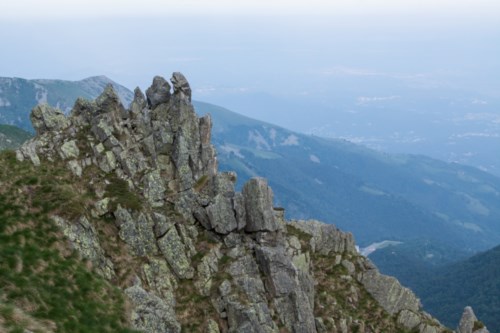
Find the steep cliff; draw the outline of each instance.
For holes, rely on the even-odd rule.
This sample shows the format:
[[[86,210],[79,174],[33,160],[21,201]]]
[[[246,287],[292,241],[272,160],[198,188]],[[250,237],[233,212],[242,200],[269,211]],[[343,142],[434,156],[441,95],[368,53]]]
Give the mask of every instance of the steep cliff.
[[[69,117],[47,105],[34,107],[31,119],[37,135],[18,150],[16,155],[20,165],[33,164],[35,169],[65,168],[56,172],[72,180],[65,185],[72,195],[58,203],[44,210],[63,233],[67,244],[76,250],[91,270],[120,289],[125,295],[124,317],[131,328],[146,332],[406,332],[412,331],[429,333],[450,331],[420,309],[420,302],[410,290],[401,286],[396,279],[382,275],[370,261],[357,253],[352,235],[317,221],[285,221],[283,209],[273,207],[273,193],[264,178],[253,178],[244,185],[241,192],[235,192],[236,173],[218,172],[215,150],[210,141],[212,125],[210,115],[198,119],[191,103],[191,88],[183,75],[175,72],[171,79],[173,87],[163,78],[155,77],[145,96],[138,88],[129,110],[124,107],[110,85],[95,101],[77,100]],[[37,194],[43,184],[27,181],[19,190]],[[55,321],[56,331],[66,331]],[[27,313],[31,311],[20,304],[18,308]]]

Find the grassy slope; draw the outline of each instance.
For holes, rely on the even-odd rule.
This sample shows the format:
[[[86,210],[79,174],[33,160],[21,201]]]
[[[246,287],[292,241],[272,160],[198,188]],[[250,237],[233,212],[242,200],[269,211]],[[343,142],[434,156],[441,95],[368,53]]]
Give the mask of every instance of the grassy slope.
[[[6,125],[0,125],[0,150],[7,149],[14,149],[18,147],[27,140],[32,137],[32,134],[14,126]]]
[[[85,206],[86,194],[76,187],[78,182],[66,170],[47,163],[36,169],[28,162],[19,163],[12,151],[0,152],[0,330],[7,332],[22,332],[25,327],[37,332],[129,332],[125,318],[125,301],[120,291],[92,272],[89,264],[78,257],[49,216],[54,213],[68,217],[78,215]]]

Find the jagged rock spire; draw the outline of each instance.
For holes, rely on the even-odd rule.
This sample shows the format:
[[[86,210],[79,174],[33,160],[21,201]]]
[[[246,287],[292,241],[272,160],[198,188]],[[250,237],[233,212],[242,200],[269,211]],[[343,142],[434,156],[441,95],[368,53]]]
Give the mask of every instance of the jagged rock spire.
[[[165,103],[169,101],[171,94],[170,90],[171,88],[170,84],[161,76],[155,76],[153,80],[152,86],[147,89],[146,93],[148,105],[151,109],[153,109],[160,104]]]
[[[182,73],[178,72],[174,72],[172,76],[171,81],[174,87],[174,93],[180,95],[184,98],[186,98],[190,103],[191,101],[191,89],[189,84],[187,80]]]
[[[468,305],[464,310],[459,325],[457,329],[457,333],[489,333],[489,332],[482,322],[480,322],[474,313],[473,309]]]

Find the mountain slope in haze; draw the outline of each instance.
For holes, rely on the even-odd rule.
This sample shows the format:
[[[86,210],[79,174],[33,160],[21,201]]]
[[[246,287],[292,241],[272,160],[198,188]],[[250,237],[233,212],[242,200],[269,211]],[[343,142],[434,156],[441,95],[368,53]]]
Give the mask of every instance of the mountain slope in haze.
[[[326,139],[299,134],[279,127],[242,116],[220,107],[205,103],[194,102],[199,114],[212,113],[214,121],[213,135],[222,168],[238,171],[240,185],[251,176],[260,175],[268,177],[280,199],[279,204],[285,207],[291,218],[313,217],[338,225],[346,230],[353,231],[359,243],[364,247],[373,242],[387,240],[432,239],[471,251],[485,249],[500,243],[500,180],[488,174],[469,167],[445,163],[421,156],[383,154],[346,141]],[[63,101],[71,106],[78,94],[85,93],[97,97],[100,88],[110,81],[102,76],[79,81],[2,79],[0,87],[3,105],[0,109],[0,122],[17,121],[25,128],[31,128],[27,120],[31,105],[45,99],[50,103],[62,106]],[[122,98],[132,96],[131,92],[122,87]]]
[[[9,149],[15,149],[19,147],[23,143],[27,140],[32,137],[32,134],[17,127],[8,125],[0,125],[0,150]]]
[[[453,311],[459,311],[469,304],[481,315],[481,319],[492,332],[500,332],[500,246],[458,262],[438,267],[426,266],[419,269],[411,269],[416,266],[411,263],[412,256],[397,247],[391,246],[374,254],[374,260],[380,268],[388,274],[394,273],[397,278],[417,293],[421,300],[425,309],[435,316],[442,322],[448,325],[453,325],[459,318],[459,314]]]
[[[345,141],[327,139],[299,134],[273,125],[240,116],[225,109],[205,103],[195,102],[198,112],[212,114],[214,121],[214,142],[218,148],[221,167],[237,170],[241,182],[254,175],[263,175],[269,179],[291,218],[310,216],[330,222],[353,232],[359,242],[364,245],[383,240],[433,239],[468,250],[475,251],[500,244],[500,179],[474,168],[442,162],[422,156],[383,154]]]
[[[53,80],[44,79],[30,80],[19,78],[14,78],[0,77],[0,123],[14,125],[28,131],[32,130],[29,114],[32,108],[38,104],[43,103],[47,103],[60,109],[64,112],[68,111],[73,107],[75,100],[79,97],[89,99],[93,99],[101,93],[107,84],[112,84],[123,103],[127,105],[132,101],[133,95],[131,91],[104,76],[96,76],[77,81]]]

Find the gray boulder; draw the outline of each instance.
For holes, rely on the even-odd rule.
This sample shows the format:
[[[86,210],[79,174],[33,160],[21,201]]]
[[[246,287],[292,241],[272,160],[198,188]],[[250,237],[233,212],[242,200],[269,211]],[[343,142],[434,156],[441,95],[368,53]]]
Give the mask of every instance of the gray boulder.
[[[181,96],[181,98],[186,99],[190,102],[191,102],[191,89],[189,84],[187,80],[182,73],[178,72],[174,72],[172,76],[171,81],[174,87],[174,94]]]
[[[238,226],[234,211],[233,210],[233,205],[231,199],[219,193],[214,199],[214,201],[211,205],[207,207],[207,212],[210,223],[217,233],[223,234],[227,234],[237,229]]]
[[[161,252],[167,261],[174,272],[179,278],[184,279],[192,279],[194,275],[194,270],[191,265],[191,261],[186,253],[186,247],[183,242],[176,229],[177,228],[171,228],[164,236],[157,241],[158,246]]]
[[[64,129],[68,127],[70,123],[66,117],[61,110],[53,108],[46,104],[38,105],[32,110],[30,117],[33,126],[38,136],[48,131],[58,131]]]
[[[109,114],[115,122],[120,121],[118,120],[128,118],[128,112],[125,108],[121,102],[119,97],[110,83],[105,88],[103,92],[96,100],[97,105],[100,113]]]
[[[152,109],[156,107],[161,104],[166,103],[170,100],[171,92],[170,93],[171,86],[163,77],[159,76],[155,76],[153,80],[152,86],[147,89],[146,92],[148,106]]]
[[[143,93],[140,89],[139,87],[136,87],[134,91],[134,98],[130,106],[130,109],[133,115],[137,115],[138,114],[146,107],[147,103],[146,99]]]
[[[420,307],[420,302],[411,290],[402,286],[396,278],[380,274],[378,270],[375,267],[374,269],[370,269],[363,273],[361,280],[361,282],[367,290],[388,313],[392,315],[404,310],[409,310],[414,312],[418,312]]]
[[[334,225],[328,224],[313,220],[306,221],[294,221],[290,222],[290,225],[312,236],[310,243],[312,251],[324,255],[331,255],[337,253],[349,252],[350,253],[356,253],[355,243],[352,234],[343,232],[338,229]]]
[[[173,307],[157,296],[146,291],[138,284],[137,284],[125,290],[125,292],[134,307],[132,312],[131,321],[135,328],[148,333],[178,333],[182,331],[180,325],[177,321]]]
[[[266,247],[262,246],[255,249],[257,262],[261,271],[265,278],[265,285],[271,296],[281,322],[292,332],[315,333],[316,331],[315,319],[306,288],[301,282],[297,268],[292,263],[290,257],[286,255],[285,248],[280,246],[276,247]]]
[[[268,185],[266,179],[257,177],[249,180],[244,186],[242,192],[244,199],[247,222],[244,230],[248,232],[269,231],[276,231],[281,227],[275,217],[273,209],[273,193],[271,189]]]

